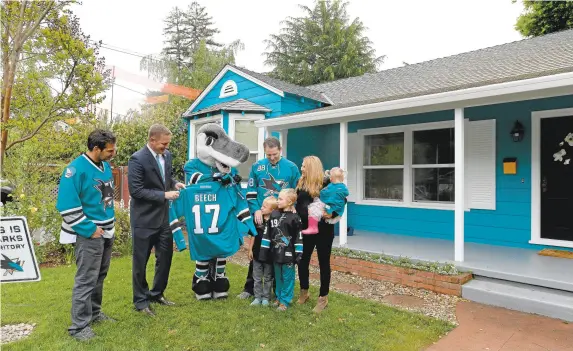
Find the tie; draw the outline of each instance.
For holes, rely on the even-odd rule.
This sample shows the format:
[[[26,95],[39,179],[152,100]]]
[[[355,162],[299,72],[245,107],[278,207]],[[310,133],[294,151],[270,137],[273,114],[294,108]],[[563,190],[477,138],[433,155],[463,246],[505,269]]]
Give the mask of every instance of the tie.
[[[165,176],[160,160],[160,156],[158,153],[156,156],[157,163],[162,177],[163,182],[165,182]]]

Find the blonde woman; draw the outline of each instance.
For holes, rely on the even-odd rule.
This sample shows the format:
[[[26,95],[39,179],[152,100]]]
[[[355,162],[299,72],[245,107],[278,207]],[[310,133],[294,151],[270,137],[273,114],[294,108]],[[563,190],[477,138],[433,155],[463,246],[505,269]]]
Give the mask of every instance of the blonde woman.
[[[309,266],[312,253],[316,246],[319,263],[320,273],[320,292],[317,304],[313,311],[319,314],[328,304],[328,297],[331,274],[330,263],[331,250],[334,238],[334,225],[326,223],[323,218],[318,224],[318,234],[312,235],[303,235],[303,254],[298,269],[301,290],[298,304],[305,304],[309,299]],[[303,228],[308,228],[308,207],[320,193],[321,189],[328,184],[328,180],[325,175],[322,163],[318,157],[314,156],[308,156],[303,159],[303,163],[301,169],[301,177],[297,186],[297,197],[296,211],[301,218]],[[333,212],[332,218],[336,216]],[[324,218],[328,218],[332,216],[326,216]]]

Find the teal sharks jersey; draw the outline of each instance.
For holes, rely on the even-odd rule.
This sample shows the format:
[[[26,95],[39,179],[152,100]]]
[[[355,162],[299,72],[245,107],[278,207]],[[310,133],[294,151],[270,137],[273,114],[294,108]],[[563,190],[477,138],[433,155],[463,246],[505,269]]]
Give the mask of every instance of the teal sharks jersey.
[[[111,167],[106,161],[97,166],[86,154],[82,154],[71,162],[66,168],[61,176],[56,207],[62,216],[63,222],[61,227],[60,238],[60,243],[73,243],[77,234],[89,238],[100,226],[104,231],[104,237],[113,238],[115,221],[114,212],[114,185]]]
[[[298,167],[292,162],[282,157],[277,164],[272,165],[269,160],[265,158],[256,162],[252,165],[249,177],[247,192],[247,199],[249,204],[249,208],[252,213],[260,209],[265,198],[269,196],[278,197],[278,193],[283,189],[288,188],[296,188],[300,175]]]
[[[238,186],[234,184],[225,186],[218,182],[200,182],[200,183],[188,186],[180,192],[179,198],[173,202],[173,211],[170,211],[170,222],[179,217],[185,217],[186,221],[191,260],[204,261],[216,257],[223,258],[233,255],[239,250],[243,235],[250,231],[252,235],[256,235],[256,230],[246,202],[242,195]],[[184,242],[181,238],[183,234],[174,232],[174,238],[179,250],[183,250]]]
[[[220,173],[216,167],[212,167],[204,163],[200,159],[196,158],[195,159],[189,160],[184,166],[185,177],[186,181],[185,180],[186,185],[190,185],[203,182],[208,182],[213,181],[213,174]],[[231,168],[230,176],[233,176],[237,174],[237,169]]]

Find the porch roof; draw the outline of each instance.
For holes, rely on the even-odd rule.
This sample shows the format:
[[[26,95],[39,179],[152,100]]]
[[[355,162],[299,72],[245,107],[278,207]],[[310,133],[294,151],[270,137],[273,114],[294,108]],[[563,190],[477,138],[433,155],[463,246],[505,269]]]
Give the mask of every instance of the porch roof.
[[[287,115],[258,122],[256,126],[282,129],[313,125],[336,123],[335,117],[342,117],[414,107],[436,105],[434,110],[501,102],[566,94],[572,91],[571,77],[573,77],[573,29],[565,31],[438,59],[356,77],[311,86],[307,88],[321,92],[332,101],[334,105],[315,110]],[[465,100],[475,100],[462,105],[446,106],[448,102],[460,102]],[[500,98],[505,94],[513,94],[512,97]],[[543,86],[535,86],[531,84],[543,82]],[[515,97],[516,92],[528,92]],[[490,94],[482,94],[489,90]],[[553,89],[550,93],[547,89]]]
[[[190,118],[199,115],[213,112],[224,111],[237,111],[265,113],[270,112],[271,110],[263,106],[256,104],[244,99],[239,99],[231,101],[222,103],[211,106],[183,116],[186,118]]]

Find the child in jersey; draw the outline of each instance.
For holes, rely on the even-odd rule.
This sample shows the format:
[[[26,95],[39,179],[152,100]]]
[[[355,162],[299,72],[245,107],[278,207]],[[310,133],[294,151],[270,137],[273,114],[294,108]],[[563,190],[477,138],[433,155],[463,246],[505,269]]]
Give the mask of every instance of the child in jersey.
[[[302,226],[300,217],[294,211],[294,205],[297,199],[297,195],[295,189],[284,189],[279,193],[278,200],[278,210],[274,210],[270,216],[262,238],[261,246],[261,250],[259,258],[265,259],[271,256],[274,266],[276,288],[275,292],[278,304],[278,311],[285,311],[290,304],[294,294],[295,272],[295,263],[300,262],[303,247],[302,242],[301,228]]]
[[[327,175],[329,177],[330,183],[320,191],[320,195],[308,206],[308,228],[302,231],[302,234],[318,234],[318,224],[321,218],[325,218],[325,221],[330,224],[334,224],[340,221],[349,193],[348,189],[344,183],[344,171],[338,167],[333,167]]]
[[[268,254],[266,260],[262,260],[260,256],[262,237],[271,214],[278,206],[278,200],[273,196],[269,196],[263,200],[261,210],[263,217],[263,222],[261,226],[257,225],[257,236],[251,239],[251,241],[248,255],[249,259],[253,261],[253,267],[254,293],[255,299],[252,301],[251,306],[255,306],[259,305],[268,306],[274,277],[272,259],[271,260]]]

